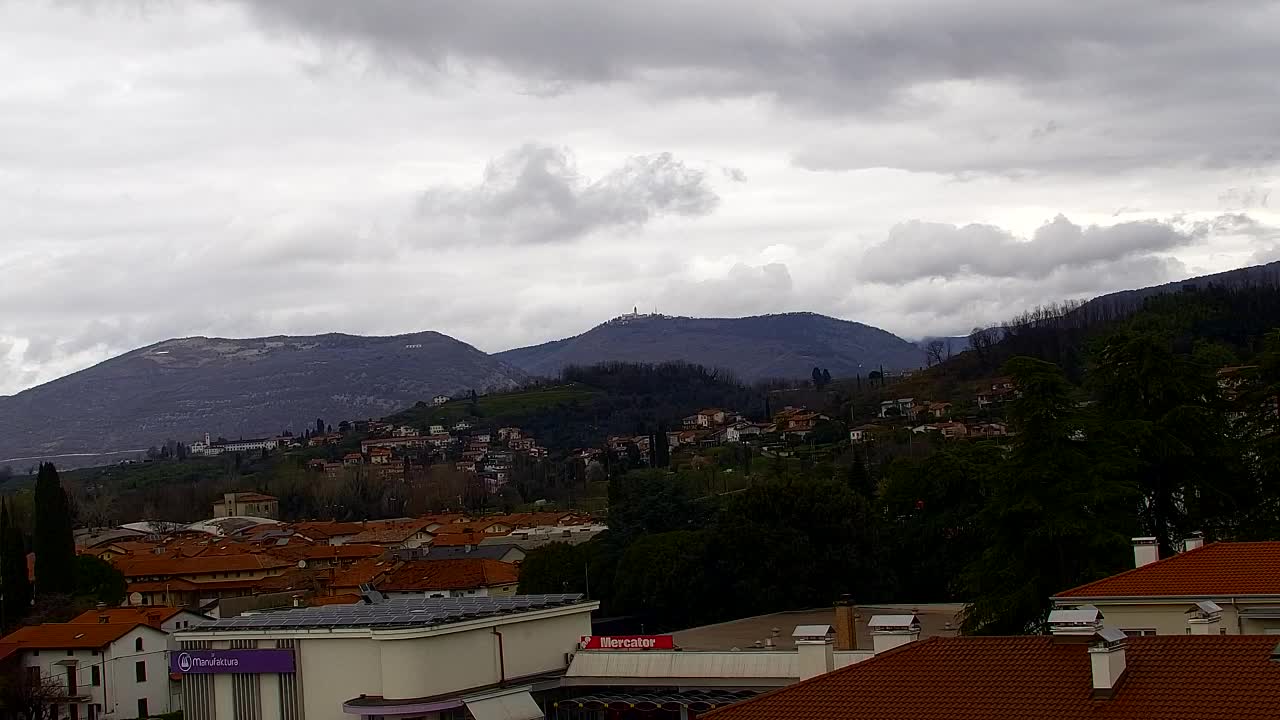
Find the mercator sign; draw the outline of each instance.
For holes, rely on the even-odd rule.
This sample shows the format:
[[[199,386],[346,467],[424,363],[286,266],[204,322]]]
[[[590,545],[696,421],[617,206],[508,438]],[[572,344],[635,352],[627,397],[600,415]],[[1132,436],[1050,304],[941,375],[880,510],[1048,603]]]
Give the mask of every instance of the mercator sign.
[[[673,636],[667,635],[628,635],[626,636],[582,636],[580,643],[581,650],[673,650],[675,646]]]

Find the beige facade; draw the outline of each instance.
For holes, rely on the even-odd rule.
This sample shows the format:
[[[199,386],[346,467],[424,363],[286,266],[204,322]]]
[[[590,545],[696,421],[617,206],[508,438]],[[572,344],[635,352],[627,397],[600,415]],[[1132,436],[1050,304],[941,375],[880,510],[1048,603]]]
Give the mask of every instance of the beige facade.
[[[277,498],[257,493],[225,493],[222,499],[214,502],[212,508],[213,518],[243,516],[277,519],[279,515]]]
[[[1229,635],[1280,634],[1280,598],[1268,597],[1244,598],[1203,596],[1179,598],[1089,598],[1085,597],[1055,598],[1056,607],[1075,607],[1087,604],[1097,607],[1102,614],[1108,627],[1114,627],[1132,635],[1225,634]],[[1220,618],[1206,622],[1196,622],[1196,602],[1213,601],[1221,607]]]

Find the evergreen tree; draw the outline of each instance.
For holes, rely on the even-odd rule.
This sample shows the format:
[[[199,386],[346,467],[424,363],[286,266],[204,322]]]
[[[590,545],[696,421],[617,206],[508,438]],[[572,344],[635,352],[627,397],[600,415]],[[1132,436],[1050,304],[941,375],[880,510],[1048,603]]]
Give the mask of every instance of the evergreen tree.
[[[828,369],[824,368],[821,373],[822,377],[822,383],[824,387],[828,385],[832,382],[832,376]]]
[[[21,531],[11,517],[7,506],[0,502],[0,593],[3,593],[3,625],[0,632],[7,632],[16,625],[30,607],[31,595],[31,587],[28,575],[26,554]]]
[[[980,517],[985,546],[979,559],[967,566],[962,581],[965,596],[969,598],[964,620],[966,631],[990,634],[1021,634],[1041,630],[1049,609],[1049,597],[1062,590],[1112,573],[1125,567],[1130,538],[1137,526],[1133,513],[1136,497],[1129,466],[1108,440],[1106,433],[1090,433],[1094,428],[1082,413],[1060,368],[1035,358],[1017,357],[1004,367],[1023,395],[1010,408],[1011,427],[1016,431],[1009,454],[994,472]]]
[[[60,483],[58,473],[53,463],[42,463],[39,470],[34,492],[35,525],[33,544],[35,556],[36,591],[41,594],[55,593],[70,594],[75,589],[75,553],[70,512],[66,494]]]
[[[670,463],[670,450],[667,435],[667,431],[664,423],[659,423],[651,444],[653,452],[652,457],[654,467],[667,467]]]
[[[1162,557],[1170,557],[1178,548],[1178,541],[1191,531],[1205,531],[1214,536],[1231,536],[1241,516],[1258,502],[1251,483],[1245,481],[1240,452],[1229,433],[1229,425],[1216,400],[1219,390],[1212,370],[1174,352],[1171,340],[1156,332],[1126,331],[1115,334],[1098,349],[1096,366],[1089,375],[1107,422],[1105,431],[1124,448],[1143,496],[1142,513],[1146,533],[1158,538]]]
[[[811,377],[815,389],[822,389],[823,377],[821,369],[815,366],[812,370]]]
[[[770,401],[766,393],[764,408],[764,418],[765,422],[772,422],[772,413]]]

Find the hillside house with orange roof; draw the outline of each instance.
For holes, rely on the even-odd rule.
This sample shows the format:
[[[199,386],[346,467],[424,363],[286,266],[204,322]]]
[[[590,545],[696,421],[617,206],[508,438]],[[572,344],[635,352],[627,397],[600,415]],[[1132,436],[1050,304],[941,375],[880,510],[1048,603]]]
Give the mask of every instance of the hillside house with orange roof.
[[[1198,536],[1190,537],[1187,551],[1159,560],[1155,538],[1134,538],[1136,568],[1061,592],[1052,598],[1057,608],[1088,606],[1096,607],[1110,624],[1132,635],[1234,634],[1280,634],[1280,542],[1203,543]]]

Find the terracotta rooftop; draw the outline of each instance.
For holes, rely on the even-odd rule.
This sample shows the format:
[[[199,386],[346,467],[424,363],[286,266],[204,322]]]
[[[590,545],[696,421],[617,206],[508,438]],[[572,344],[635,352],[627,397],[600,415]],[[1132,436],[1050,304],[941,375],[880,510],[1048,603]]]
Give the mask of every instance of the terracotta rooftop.
[[[515,565],[495,560],[479,558],[459,558],[439,560],[418,560],[406,562],[375,585],[380,590],[398,592],[409,592],[423,590],[462,590],[513,584],[518,582],[518,571]]]
[[[202,555],[184,558],[137,556],[126,556],[116,560],[115,565],[127,578],[158,576],[169,576],[173,577],[243,571],[254,571],[283,568],[292,565],[290,562],[260,553],[241,553],[224,555]]]
[[[398,561],[383,560],[378,558],[370,558],[357,561],[345,567],[335,570],[329,583],[330,588],[355,588],[362,584],[372,582],[398,566]]]
[[[478,532],[448,533],[436,535],[432,541],[431,546],[436,547],[479,545],[483,540],[496,536]]]
[[[1214,543],[1059,593],[1056,597],[1070,598],[1180,596],[1241,596],[1280,595],[1280,542],[1247,542],[1243,543]]]
[[[1092,699],[1091,667],[1087,643],[1064,643],[1047,636],[938,638],[912,643],[863,662],[700,716],[710,720],[1041,720],[1257,720],[1280,717],[1280,663],[1271,658],[1278,639],[1266,636],[1157,636],[1126,639],[1126,671],[1110,699]]]
[[[105,624],[100,620],[104,616],[108,618],[108,623],[127,623],[134,624],[143,623],[158,628],[164,622],[185,610],[183,608],[163,606],[137,606],[133,607],[118,607],[87,611],[68,622],[79,624]]]
[[[266,552],[280,558],[293,561],[302,560],[355,560],[363,558],[378,557],[387,550],[379,545],[346,543],[342,545],[295,545],[291,544],[275,547],[267,547]]]
[[[256,502],[277,501],[277,497],[255,492],[241,492],[237,493],[233,493],[233,500],[237,502]],[[223,499],[215,500],[215,504],[222,503]]]
[[[352,537],[350,542],[355,543],[390,544],[404,542],[420,532],[426,532],[425,528],[429,523],[425,521],[412,522],[378,528],[371,527]]]
[[[0,643],[16,645],[24,649],[94,649],[103,647],[120,638],[142,623],[138,622],[124,622],[103,624],[51,623],[24,627],[0,639]]]

